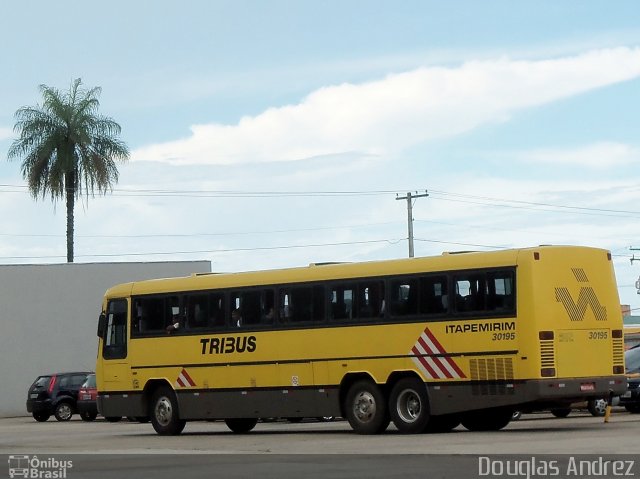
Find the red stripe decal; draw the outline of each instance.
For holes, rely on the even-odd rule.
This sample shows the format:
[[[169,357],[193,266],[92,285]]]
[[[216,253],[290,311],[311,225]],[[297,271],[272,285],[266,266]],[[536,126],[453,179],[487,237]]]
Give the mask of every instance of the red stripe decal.
[[[425,357],[423,357],[421,352],[414,346],[412,350],[417,359],[427,371],[431,376],[433,378],[439,378],[439,376],[432,368],[427,361]]]
[[[182,375],[187,381],[190,385],[190,386],[194,387],[196,384],[187,372],[186,369],[183,368],[182,373]]]
[[[418,339],[418,343],[429,353],[431,359],[439,369],[441,373],[438,377],[442,378],[443,376],[449,378],[453,377],[446,367],[442,362],[441,358],[436,357],[431,355],[442,353],[439,351],[433,351],[428,345],[422,336]]]
[[[428,328],[426,328],[425,333],[429,338],[437,349],[440,354],[446,354],[446,351],[438,341],[436,338]],[[466,378],[466,376],[463,372],[451,357],[447,356],[448,357],[443,358],[455,371],[461,378]]]

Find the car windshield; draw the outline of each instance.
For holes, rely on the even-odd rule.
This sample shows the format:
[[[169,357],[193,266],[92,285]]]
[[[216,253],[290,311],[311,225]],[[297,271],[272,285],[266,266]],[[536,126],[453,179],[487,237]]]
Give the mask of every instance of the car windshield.
[[[94,374],[88,375],[86,380],[82,385],[83,388],[95,388],[96,386],[96,378]]]
[[[626,368],[628,374],[635,373],[640,373],[640,347],[635,347],[625,352],[625,358]]]

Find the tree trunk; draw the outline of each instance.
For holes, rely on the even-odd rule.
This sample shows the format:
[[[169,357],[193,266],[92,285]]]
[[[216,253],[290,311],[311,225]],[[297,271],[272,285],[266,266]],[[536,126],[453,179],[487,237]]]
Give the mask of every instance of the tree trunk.
[[[74,215],[75,195],[76,179],[74,171],[65,174],[66,202],[67,224],[67,229],[66,233],[67,239],[67,263],[74,263]]]

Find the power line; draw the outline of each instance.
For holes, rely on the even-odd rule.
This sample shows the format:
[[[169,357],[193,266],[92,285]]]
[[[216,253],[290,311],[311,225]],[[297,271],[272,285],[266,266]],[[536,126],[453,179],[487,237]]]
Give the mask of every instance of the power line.
[[[364,240],[360,241],[325,243],[297,245],[288,245],[256,247],[248,248],[236,248],[205,250],[183,251],[125,253],[81,254],[75,255],[76,258],[103,257],[120,257],[159,256],[193,254],[210,254],[236,252],[264,251],[269,250],[294,249],[336,246],[382,243],[396,244],[406,239],[395,239]],[[40,256],[8,256],[0,257],[0,260],[15,259],[47,259],[66,258],[66,255],[44,255]]]
[[[115,188],[110,193],[114,196],[148,196],[171,197],[203,197],[224,198],[228,197],[251,198],[261,198],[270,197],[274,198],[297,197],[332,197],[389,195],[394,194],[399,190],[410,191],[416,191],[416,189],[376,190],[329,190],[307,191],[256,191],[234,190],[190,190]],[[537,211],[559,212],[555,210],[543,208],[555,208],[561,210],[566,210],[576,213],[590,214],[601,213],[605,216],[613,216],[618,217],[625,215],[640,216],[640,211],[601,208],[519,200],[507,198],[501,198],[463,194],[441,190],[430,190],[431,198],[439,200],[508,208],[525,209]],[[23,185],[0,184],[0,188],[19,188],[19,191],[0,191],[8,193],[25,191],[29,186]],[[421,187],[420,192],[425,190]],[[603,213],[614,213],[609,215]]]
[[[311,228],[288,229],[259,231],[226,232],[212,233],[181,233],[159,234],[143,234],[121,235],[76,235],[75,238],[105,238],[116,239],[121,238],[125,239],[130,238],[179,238],[202,237],[219,237],[230,236],[259,235],[317,231],[338,230],[354,228],[363,228],[375,226],[382,226],[387,225],[398,224],[401,222],[381,222],[376,223],[349,225],[342,225]],[[0,237],[32,237],[57,238],[66,237],[66,234],[24,234],[0,233]]]

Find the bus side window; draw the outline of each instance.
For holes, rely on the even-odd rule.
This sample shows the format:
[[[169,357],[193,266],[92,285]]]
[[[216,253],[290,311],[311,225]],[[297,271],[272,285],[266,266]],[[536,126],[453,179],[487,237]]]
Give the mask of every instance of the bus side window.
[[[242,291],[232,294],[232,323],[236,322],[231,326],[242,327],[259,324],[261,320],[261,292],[258,290],[253,290],[251,291]],[[240,318],[238,325],[238,318]]]
[[[437,276],[433,277],[426,277],[420,278],[420,314],[439,314],[446,313],[448,308],[447,293],[447,278],[443,276]]]
[[[380,281],[374,281],[376,282],[371,282],[359,284],[358,289],[358,296],[357,305],[358,309],[357,314],[358,319],[377,318],[383,314],[384,290],[384,282]]]
[[[273,289],[267,289],[262,292],[261,297],[261,323],[266,324],[273,324],[275,317],[275,297]]]
[[[161,297],[140,297],[135,299],[133,311],[134,316],[133,320],[132,333],[135,337],[135,335],[150,333],[157,333],[164,330],[164,299]]]
[[[193,294],[185,297],[185,304],[187,316],[187,324],[190,329],[196,329],[203,328],[207,326],[209,314],[208,310],[209,308],[207,295],[203,294]]]
[[[330,311],[330,319],[341,321],[349,321],[353,319],[353,315],[354,301],[356,289],[355,285],[336,285],[331,290],[329,295]]]
[[[208,321],[208,326],[214,328],[221,328],[225,326],[224,293],[210,293],[209,296],[209,301],[210,309]]]
[[[391,295],[390,314],[393,316],[399,316],[414,315],[418,313],[418,283],[417,279],[408,279],[395,280],[391,282]]]

